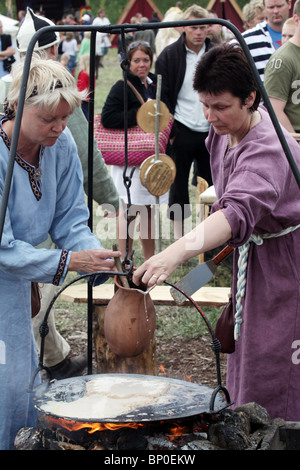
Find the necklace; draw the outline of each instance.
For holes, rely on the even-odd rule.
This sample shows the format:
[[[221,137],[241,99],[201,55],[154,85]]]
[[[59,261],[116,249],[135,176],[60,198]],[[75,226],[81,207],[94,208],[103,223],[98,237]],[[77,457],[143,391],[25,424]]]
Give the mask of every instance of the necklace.
[[[42,170],[40,166],[40,162],[39,161],[39,166],[36,168],[35,168],[33,177],[36,182],[39,182],[42,176]]]
[[[40,182],[42,175],[42,171],[41,164],[44,152],[44,148],[45,147],[41,146],[39,154],[39,159],[38,166],[33,168],[32,171],[32,177],[35,182],[38,183]],[[23,155],[18,152],[22,159],[23,157],[21,156]]]
[[[42,171],[41,164],[44,153],[45,147],[43,146],[41,146],[39,154],[39,163],[37,168],[35,168],[34,175],[34,179],[37,183],[38,182],[41,180],[42,175]]]
[[[247,132],[244,134],[241,140],[247,135],[251,128],[252,123],[254,118],[255,112],[256,111],[252,112],[250,116],[250,120]],[[226,153],[228,152],[231,147],[229,133],[227,136],[227,144]]]

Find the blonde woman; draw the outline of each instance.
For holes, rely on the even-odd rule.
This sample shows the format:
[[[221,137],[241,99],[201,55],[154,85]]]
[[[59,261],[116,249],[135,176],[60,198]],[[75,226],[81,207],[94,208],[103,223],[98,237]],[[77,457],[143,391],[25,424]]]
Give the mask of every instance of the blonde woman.
[[[175,27],[171,28],[160,28],[156,36],[155,43],[156,56],[158,56],[163,49],[168,45],[176,41],[180,36],[182,32],[182,27]],[[163,22],[181,21],[183,12],[179,10],[176,10],[171,12],[164,18]]]
[[[30,68],[22,117],[4,229],[0,249],[0,408],[0,450],[13,450],[15,436],[20,428],[36,425],[36,412],[33,406],[32,395],[28,393],[28,385],[38,366],[38,360],[31,322],[31,282],[36,282],[61,285],[69,271],[83,272],[108,271],[114,268],[113,256],[120,256],[119,252],[104,249],[96,236],[92,234],[87,224],[89,216],[84,197],[82,170],[75,143],[66,125],[69,115],[79,106],[84,94],[77,90],[75,78],[57,61],[45,60],[39,56],[38,60],[33,59]],[[7,169],[10,149],[23,74],[23,62],[19,62],[14,72],[5,109],[6,115],[0,122],[0,187],[2,192]],[[35,247],[47,239],[49,233],[57,249],[36,249]],[[107,277],[99,275],[96,283],[105,281]]]

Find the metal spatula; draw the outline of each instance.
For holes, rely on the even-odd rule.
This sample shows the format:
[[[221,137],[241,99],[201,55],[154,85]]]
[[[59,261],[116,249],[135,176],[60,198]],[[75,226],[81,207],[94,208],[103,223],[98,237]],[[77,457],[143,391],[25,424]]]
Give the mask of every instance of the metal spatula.
[[[189,272],[182,280],[174,285],[190,296],[192,295],[211,280],[215,273],[217,266],[234,250],[231,246],[227,246],[219,252],[215,257],[210,260],[206,262],[201,263]],[[170,292],[173,298],[178,305],[181,305],[186,302],[186,297],[179,291],[172,286]]]

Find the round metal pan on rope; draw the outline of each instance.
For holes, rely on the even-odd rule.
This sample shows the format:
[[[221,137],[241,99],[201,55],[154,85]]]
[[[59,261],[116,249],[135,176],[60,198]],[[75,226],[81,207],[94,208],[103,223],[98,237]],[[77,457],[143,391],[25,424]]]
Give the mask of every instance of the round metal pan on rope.
[[[151,133],[155,133],[155,121],[157,110],[156,100],[149,100],[142,105],[138,110],[137,115],[137,123],[141,128],[144,132]],[[158,129],[160,133],[163,130],[168,126],[171,116],[169,111],[166,105],[160,100],[159,120],[159,124]]]
[[[171,158],[164,154],[152,155],[154,156],[149,157],[141,164],[140,171],[140,180],[143,186],[153,195],[157,197],[161,196],[167,192],[174,180],[176,172],[175,164]],[[157,104],[156,100],[149,100],[140,107],[137,113],[137,123],[146,133],[153,133],[160,132],[168,126],[171,115],[166,105],[161,100],[159,104],[159,112],[157,109]],[[157,117],[159,117],[157,129]]]
[[[76,377],[52,382],[46,392],[43,384],[37,387],[35,397],[35,405],[38,410],[53,417],[62,419],[96,423],[100,422],[113,423],[144,422],[192,417],[207,412],[211,412],[210,405],[212,389],[200,384],[163,377],[145,375],[117,374],[100,374]],[[229,405],[220,394],[215,403],[214,413]]]
[[[172,184],[175,178],[176,172],[176,167],[174,162],[170,156],[163,154],[159,154],[159,158],[157,158],[153,155],[144,160],[140,167],[140,180],[143,186],[145,186],[150,193],[155,196],[161,196],[167,192]]]

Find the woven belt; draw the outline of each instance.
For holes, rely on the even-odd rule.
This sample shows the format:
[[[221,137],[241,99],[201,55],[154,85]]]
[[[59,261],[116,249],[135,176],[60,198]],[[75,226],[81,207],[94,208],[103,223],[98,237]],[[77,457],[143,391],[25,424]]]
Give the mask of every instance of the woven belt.
[[[274,238],[282,236],[292,232],[300,227],[300,223],[299,225],[287,228],[278,233],[265,234],[259,235],[252,234],[247,242],[239,248],[238,269],[237,283],[236,304],[235,322],[234,337],[235,340],[238,340],[240,333],[240,329],[242,321],[242,301],[245,295],[246,286],[247,280],[247,270],[248,258],[250,243],[253,242],[258,245],[262,245],[265,239]]]

